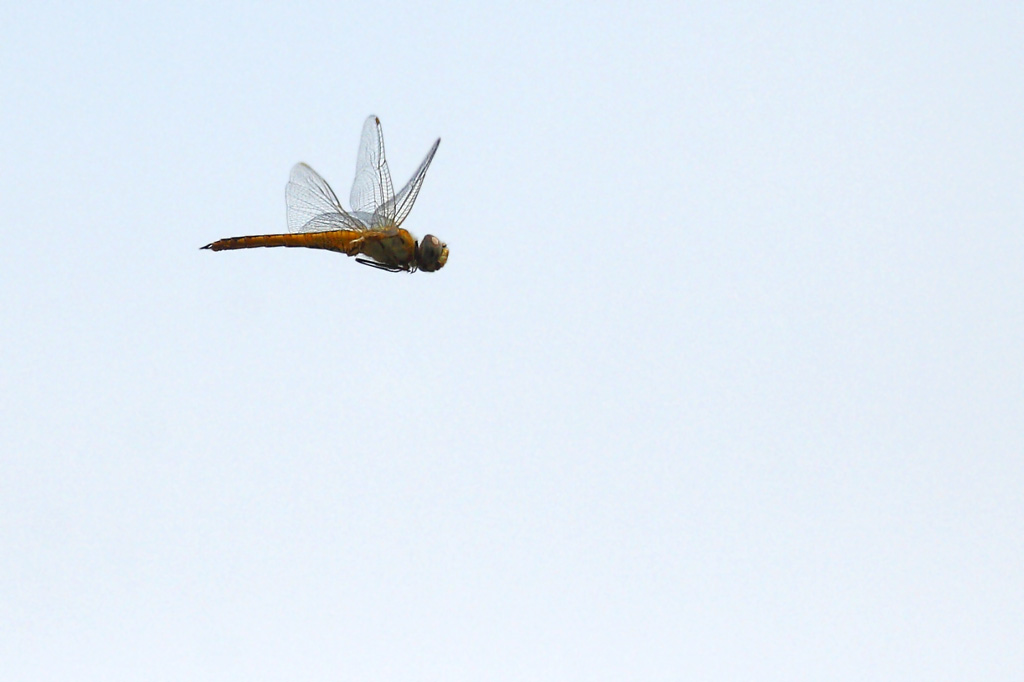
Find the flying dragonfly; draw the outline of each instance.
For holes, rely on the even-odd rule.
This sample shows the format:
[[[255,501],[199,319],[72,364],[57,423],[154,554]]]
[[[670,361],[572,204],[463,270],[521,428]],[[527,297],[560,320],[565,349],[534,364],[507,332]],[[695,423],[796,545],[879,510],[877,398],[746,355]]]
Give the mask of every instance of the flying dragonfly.
[[[426,235],[421,242],[400,226],[411,210],[421,188],[428,168],[440,144],[440,138],[435,142],[415,173],[402,190],[395,194],[386,160],[380,120],[371,114],[364,124],[357,160],[356,174],[350,195],[350,210],[345,210],[327,182],[307,164],[301,162],[292,168],[286,190],[288,233],[237,237],[220,239],[201,248],[216,251],[262,247],[299,247],[332,250],[356,257],[357,262],[391,272],[437,271],[444,266],[449,254],[448,246],[434,235]]]

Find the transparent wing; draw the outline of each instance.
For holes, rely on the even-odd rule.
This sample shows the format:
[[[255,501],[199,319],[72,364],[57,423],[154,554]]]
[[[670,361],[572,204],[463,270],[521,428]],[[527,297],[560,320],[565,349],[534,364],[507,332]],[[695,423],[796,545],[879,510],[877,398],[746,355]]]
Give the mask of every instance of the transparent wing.
[[[319,232],[337,230],[352,230],[365,231],[368,226],[362,221],[345,211],[327,182],[305,163],[299,163],[293,167],[286,189],[287,215],[288,228],[290,232]]]
[[[370,226],[377,227],[393,226],[395,215],[394,189],[386,159],[380,121],[376,116],[370,115],[364,124],[360,146],[357,158],[356,174],[350,195],[350,203],[353,212],[369,214],[374,216]]]
[[[439,138],[434,144],[412,178],[398,194],[395,199],[394,223],[397,228],[403,222],[411,210],[421,188],[427,171],[438,148],[441,140]]]

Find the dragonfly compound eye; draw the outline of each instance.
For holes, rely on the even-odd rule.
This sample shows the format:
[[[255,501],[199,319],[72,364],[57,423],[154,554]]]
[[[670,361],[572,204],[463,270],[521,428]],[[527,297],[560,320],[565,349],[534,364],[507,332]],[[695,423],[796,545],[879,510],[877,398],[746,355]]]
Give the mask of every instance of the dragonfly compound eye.
[[[433,235],[426,235],[419,246],[419,268],[428,272],[435,271],[443,267],[447,259],[448,251],[446,245]]]

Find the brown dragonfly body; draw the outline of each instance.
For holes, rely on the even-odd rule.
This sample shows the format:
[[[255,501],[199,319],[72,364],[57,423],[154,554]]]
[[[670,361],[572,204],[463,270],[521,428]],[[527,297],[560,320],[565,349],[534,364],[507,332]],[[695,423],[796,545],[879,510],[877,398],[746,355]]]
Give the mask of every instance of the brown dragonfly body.
[[[286,190],[289,233],[223,238],[201,248],[216,251],[281,246],[330,250],[356,257],[358,262],[389,271],[436,271],[445,265],[448,255],[448,246],[432,235],[426,235],[421,243],[400,226],[411,209],[440,140],[436,141],[414,176],[399,193],[395,195],[386,161],[379,119],[372,115],[365,123],[358,156],[356,177],[350,196],[352,210],[345,210],[328,184],[308,165],[300,163],[293,168]]]
[[[201,248],[215,251],[267,247],[293,247],[329,250],[352,256],[364,256],[377,263],[388,266],[384,269],[411,270],[416,263],[417,241],[407,230],[399,228],[397,234],[389,235],[371,231],[339,230],[325,232],[291,233],[237,237],[218,240]]]

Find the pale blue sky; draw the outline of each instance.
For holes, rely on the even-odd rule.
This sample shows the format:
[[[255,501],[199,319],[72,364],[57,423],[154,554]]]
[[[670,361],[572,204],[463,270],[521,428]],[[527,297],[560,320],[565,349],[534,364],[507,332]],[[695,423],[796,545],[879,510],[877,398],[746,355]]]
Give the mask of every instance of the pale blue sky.
[[[0,9],[0,453],[0,677],[6,680],[773,680],[1020,679],[1024,674],[1024,214],[1024,10],[1016,3],[791,4],[766,10],[764,3],[482,4],[308,3],[143,6],[6,3]],[[198,251],[215,238],[285,230],[284,186],[293,163],[307,161],[347,198],[362,121],[380,115],[393,174],[404,184],[437,136],[443,140],[406,228],[447,240],[452,255],[442,272],[388,275],[333,253],[300,250]]]

